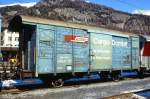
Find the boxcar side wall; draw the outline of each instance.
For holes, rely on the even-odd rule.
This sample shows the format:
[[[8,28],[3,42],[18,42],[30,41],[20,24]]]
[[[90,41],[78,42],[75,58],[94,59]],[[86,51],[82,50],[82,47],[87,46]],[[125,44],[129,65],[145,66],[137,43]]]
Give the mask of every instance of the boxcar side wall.
[[[51,26],[38,24],[37,27],[37,31],[36,35],[37,33],[36,39],[37,37],[36,44],[36,53],[37,51],[36,56],[36,72],[41,73],[53,73],[54,71],[54,53],[55,55],[54,48],[55,47],[54,44],[55,46],[54,37],[55,33],[54,26]]]
[[[140,45],[139,41],[139,37],[137,36],[131,36],[131,56],[132,54],[131,58],[132,57],[131,61],[132,59],[132,64],[131,65],[132,69],[138,69],[140,65],[140,56],[139,45]]]
[[[94,71],[106,70],[110,70],[111,69],[112,59],[112,36],[110,35],[105,34],[101,33],[91,33],[90,36],[91,41],[90,42],[91,58],[91,70]]]
[[[126,37],[112,36],[112,69],[115,70],[132,69],[131,68],[131,43],[130,39]]]
[[[36,72],[41,73],[66,73],[83,72],[87,72],[89,69],[89,41],[88,43],[89,34],[85,30],[69,28],[61,26],[56,26],[44,25],[38,24],[37,27],[37,57]]]
[[[25,53],[25,63],[29,65],[27,66],[30,68],[35,68],[31,70],[34,70],[36,73],[41,74],[47,74],[68,73],[73,73],[77,72],[81,73],[90,71],[91,72],[101,71],[120,70],[125,70],[134,68],[138,68],[139,64],[139,50],[139,46],[137,42],[139,42],[137,37],[132,37],[132,40],[129,35],[123,34],[118,34],[113,32],[103,31],[105,30],[93,32],[91,31],[95,31],[90,28],[91,29],[83,29],[73,28],[61,26],[50,25],[38,24],[33,24],[36,26],[36,30],[32,37],[31,38],[30,42],[26,42],[28,47]],[[35,63],[35,66],[32,65]],[[27,24],[27,22],[24,23]],[[32,46],[35,45],[37,46]]]

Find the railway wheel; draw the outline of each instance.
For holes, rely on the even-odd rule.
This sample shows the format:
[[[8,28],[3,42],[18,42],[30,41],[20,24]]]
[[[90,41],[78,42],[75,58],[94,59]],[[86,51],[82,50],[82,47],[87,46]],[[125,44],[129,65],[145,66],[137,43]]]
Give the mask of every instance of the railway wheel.
[[[120,80],[120,76],[118,75],[114,75],[112,78],[113,81],[119,81]]]
[[[64,83],[63,79],[60,78],[52,81],[52,86],[56,88],[62,87],[64,84]]]
[[[119,71],[113,71],[111,74],[112,80],[115,81],[119,81],[120,79],[121,72]]]

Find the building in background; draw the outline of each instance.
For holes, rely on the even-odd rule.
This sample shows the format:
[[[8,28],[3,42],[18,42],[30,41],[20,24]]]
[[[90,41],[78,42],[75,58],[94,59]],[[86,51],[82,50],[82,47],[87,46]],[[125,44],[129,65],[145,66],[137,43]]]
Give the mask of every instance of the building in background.
[[[19,33],[17,32],[11,32],[7,30],[9,29],[4,29],[1,36],[1,43],[2,47],[18,47],[19,41],[18,43],[19,39]]]
[[[14,58],[18,57],[17,56],[17,52],[19,43],[19,33],[17,32],[11,32],[6,28],[2,28],[1,37],[1,51],[3,56],[3,60],[5,61],[9,61],[9,59]]]

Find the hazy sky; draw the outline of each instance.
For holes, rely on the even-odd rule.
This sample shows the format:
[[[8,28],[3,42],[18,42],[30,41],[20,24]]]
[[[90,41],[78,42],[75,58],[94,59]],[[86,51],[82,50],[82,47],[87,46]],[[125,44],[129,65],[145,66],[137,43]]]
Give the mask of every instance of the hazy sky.
[[[112,8],[126,12],[130,12],[130,13],[136,10],[150,10],[150,5],[149,0],[87,0],[87,1],[100,4],[105,5]],[[36,2],[40,0],[0,0],[0,5],[5,5],[13,3],[21,3]]]

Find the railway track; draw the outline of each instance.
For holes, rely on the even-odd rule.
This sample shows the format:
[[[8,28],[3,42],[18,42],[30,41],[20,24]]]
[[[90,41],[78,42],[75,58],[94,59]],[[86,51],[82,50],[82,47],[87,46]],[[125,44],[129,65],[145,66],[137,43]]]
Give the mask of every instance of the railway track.
[[[150,77],[146,77],[145,79],[137,79],[133,78],[131,81],[131,79],[127,79],[116,82],[112,81],[107,82],[103,82],[85,83],[81,83],[72,85],[66,85],[60,88],[41,88],[20,90],[13,89],[9,90],[9,92],[4,90],[2,91],[3,93],[0,95],[0,99],[49,99],[50,96],[53,99],[100,99],[104,97],[116,96],[117,95],[122,94],[120,95],[127,93],[131,93],[138,92],[138,91],[150,89],[150,83],[149,85],[150,79]],[[5,91],[5,94],[4,92]]]

